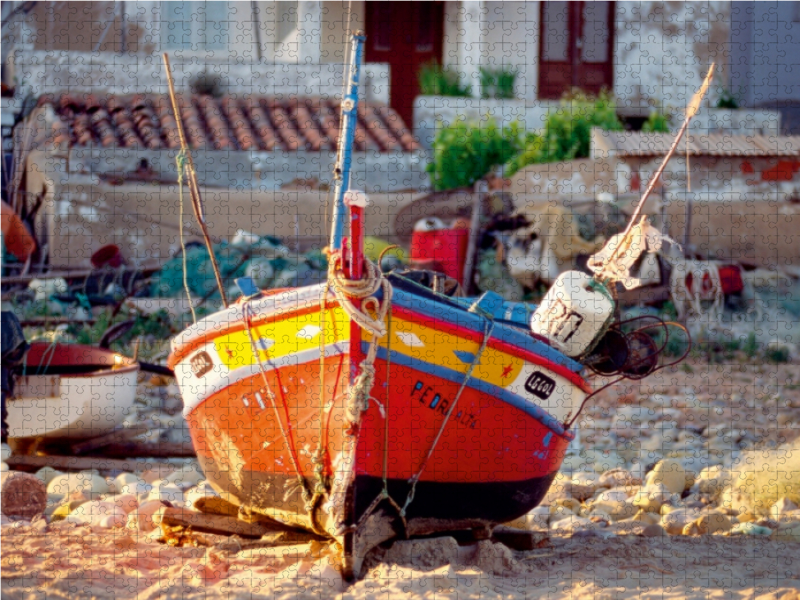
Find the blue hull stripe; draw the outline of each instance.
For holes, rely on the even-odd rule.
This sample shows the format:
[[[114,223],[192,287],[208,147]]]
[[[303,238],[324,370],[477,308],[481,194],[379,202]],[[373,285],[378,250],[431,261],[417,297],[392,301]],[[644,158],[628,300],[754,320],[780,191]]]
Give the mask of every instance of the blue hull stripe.
[[[486,319],[477,315],[442,302],[414,295],[395,287],[393,294],[392,303],[406,309],[415,311],[432,318],[461,326],[482,335],[485,330]],[[566,356],[557,350],[534,338],[501,323],[496,323],[492,332],[492,338],[524,349],[540,356],[556,364],[561,365],[576,373],[580,373],[583,369],[582,365]]]
[[[564,426],[542,408],[504,389],[477,378],[472,378],[466,386],[470,388],[503,401],[523,411],[557,434],[571,441],[575,435],[571,432],[565,431]],[[391,363],[411,368],[457,384],[462,384],[465,375],[448,368],[422,361],[393,350],[391,356]],[[377,357],[385,361],[388,353],[387,348],[378,346]],[[366,342],[362,342],[362,352],[367,353],[370,345]]]

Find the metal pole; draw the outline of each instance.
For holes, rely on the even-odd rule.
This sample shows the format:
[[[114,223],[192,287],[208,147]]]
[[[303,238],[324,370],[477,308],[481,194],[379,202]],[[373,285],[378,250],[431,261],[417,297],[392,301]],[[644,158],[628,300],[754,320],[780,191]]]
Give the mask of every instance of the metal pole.
[[[330,243],[331,250],[341,250],[344,225],[346,214],[344,203],[344,195],[349,186],[352,157],[352,147],[354,140],[357,123],[358,88],[360,73],[360,65],[365,37],[359,30],[352,37],[352,44],[350,62],[350,70],[348,79],[349,90],[346,96],[342,99],[341,110],[342,119],[337,162],[334,172],[335,185],[332,229]]]

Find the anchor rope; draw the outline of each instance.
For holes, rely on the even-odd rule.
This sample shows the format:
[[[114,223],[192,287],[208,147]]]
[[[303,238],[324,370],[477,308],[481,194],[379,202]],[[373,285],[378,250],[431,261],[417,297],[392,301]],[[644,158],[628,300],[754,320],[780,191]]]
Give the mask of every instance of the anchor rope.
[[[186,151],[182,149],[176,156],[177,179],[179,196],[179,237],[182,254],[183,285],[186,293],[194,323],[197,323],[197,317],[195,311],[194,305],[188,283],[188,279],[187,270],[188,272],[186,249],[184,238],[183,223],[184,202],[183,197],[183,182],[185,170],[188,165]]]
[[[275,396],[267,378],[263,362],[260,357],[258,349],[252,331],[252,313],[251,300],[243,304],[243,315],[253,355],[259,366],[263,382],[271,405],[275,414],[275,418],[278,424],[285,443],[288,448],[290,457],[297,476],[297,482],[301,489],[303,498],[309,511],[315,500],[311,494],[301,470],[296,450],[290,417],[286,400],[282,392],[282,400],[287,422],[285,427],[281,419]]]
[[[448,411],[430,448],[417,473],[412,476],[409,480],[411,487],[405,502],[400,512],[400,517],[405,518],[406,514],[406,510],[414,498],[417,484],[423,473],[444,431],[454,410],[457,405],[464,390],[471,379],[475,366],[480,363],[481,357],[487,346],[494,327],[494,320],[490,318],[486,318],[485,325],[484,336],[478,351],[468,368],[460,387]]]

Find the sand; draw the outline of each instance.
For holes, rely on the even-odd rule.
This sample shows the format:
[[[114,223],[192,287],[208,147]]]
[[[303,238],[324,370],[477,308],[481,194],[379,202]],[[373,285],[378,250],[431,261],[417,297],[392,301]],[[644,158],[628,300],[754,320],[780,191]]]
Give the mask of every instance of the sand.
[[[230,543],[223,547],[172,547],[122,529],[106,530],[67,523],[43,524],[17,525],[2,528],[2,599],[17,600],[92,598],[112,600],[190,599],[331,598],[362,599],[506,598],[513,600],[526,598],[571,599],[648,598],[702,599],[715,598],[800,599],[800,570],[795,557],[800,556],[800,543],[748,537],[703,536],[699,537],[552,537],[548,546],[527,552],[516,552],[488,540],[459,547],[451,537],[414,542],[415,548],[403,548],[404,542],[388,550],[379,548],[368,560],[364,579],[349,585],[343,583],[322,549],[308,545],[230,551]]]

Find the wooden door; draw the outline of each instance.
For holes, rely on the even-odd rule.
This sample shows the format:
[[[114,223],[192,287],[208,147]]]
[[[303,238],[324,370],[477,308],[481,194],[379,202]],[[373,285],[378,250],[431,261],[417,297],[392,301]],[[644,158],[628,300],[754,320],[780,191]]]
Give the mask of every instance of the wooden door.
[[[615,3],[610,1],[584,2],[546,1],[541,3],[539,56],[540,60],[538,97],[542,99],[557,99],[574,87],[596,94],[604,88],[613,89],[613,48]]]
[[[442,56],[444,4],[440,2],[424,1],[376,1],[366,3],[366,62],[387,62],[390,66],[390,104],[408,126],[412,127],[414,98],[420,93],[416,73],[422,65],[432,61],[441,62]]]

